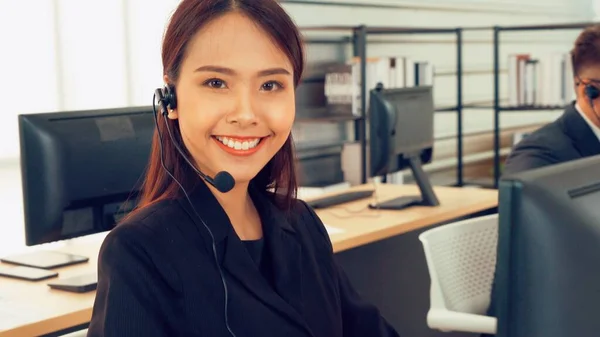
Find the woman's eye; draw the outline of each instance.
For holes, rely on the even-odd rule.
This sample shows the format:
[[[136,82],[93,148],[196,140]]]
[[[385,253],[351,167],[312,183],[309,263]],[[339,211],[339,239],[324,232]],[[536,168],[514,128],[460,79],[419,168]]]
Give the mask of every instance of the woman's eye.
[[[277,90],[282,88],[282,86],[281,84],[277,82],[272,81],[264,84],[263,84],[261,89],[265,91],[272,91]]]
[[[219,79],[211,79],[207,81],[204,84],[212,88],[220,89],[222,88],[226,88],[225,82]]]

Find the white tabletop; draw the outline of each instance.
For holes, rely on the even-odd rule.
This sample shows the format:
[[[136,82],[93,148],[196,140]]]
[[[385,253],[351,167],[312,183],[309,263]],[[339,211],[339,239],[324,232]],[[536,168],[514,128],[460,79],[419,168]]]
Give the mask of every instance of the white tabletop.
[[[0,226],[0,256],[23,249],[25,246],[24,232],[23,209],[21,178],[18,161],[0,162],[0,217],[1,221]]]

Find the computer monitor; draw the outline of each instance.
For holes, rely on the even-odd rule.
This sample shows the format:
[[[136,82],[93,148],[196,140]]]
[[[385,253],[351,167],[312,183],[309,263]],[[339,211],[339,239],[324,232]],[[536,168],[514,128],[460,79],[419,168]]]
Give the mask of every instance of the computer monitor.
[[[152,138],[155,127],[152,106],[110,109],[19,115],[20,149],[26,246],[30,246],[73,238],[106,231],[113,228],[118,218],[135,206],[136,198],[148,162]],[[37,266],[33,260],[21,257],[18,259],[2,259],[7,262],[28,261],[27,264]],[[56,261],[56,254],[52,254],[51,260]],[[46,266],[41,260],[39,267]]]
[[[501,179],[499,186],[499,231],[494,310],[497,316],[497,337],[543,336],[548,337],[581,336],[594,336],[600,334],[600,316],[598,312],[600,301],[600,156],[596,156],[525,172]]]
[[[369,148],[370,176],[375,177],[400,171],[406,168],[410,168],[421,192],[421,196],[405,196],[376,204],[369,205],[371,208],[388,209],[402,209],[413,205],[428,206],[438,206],[439,202],[434,192],[428,177],[421,166],[432,160],[434,137],[434,107],[432,90],[431,86],[386,89],[379,85],[374,89],[370,91],[370,102],[368,118],[369,125]]]

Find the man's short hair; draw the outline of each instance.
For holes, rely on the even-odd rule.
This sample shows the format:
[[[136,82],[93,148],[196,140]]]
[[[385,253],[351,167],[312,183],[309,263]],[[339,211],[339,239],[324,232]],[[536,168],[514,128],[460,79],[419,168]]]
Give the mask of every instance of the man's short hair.
[[[600,65],[600,23],[586,27],[580,34],[576,40],[573,48],[571,52],[572,66],[574,75],[577,76],[584,67],[596,64]]]

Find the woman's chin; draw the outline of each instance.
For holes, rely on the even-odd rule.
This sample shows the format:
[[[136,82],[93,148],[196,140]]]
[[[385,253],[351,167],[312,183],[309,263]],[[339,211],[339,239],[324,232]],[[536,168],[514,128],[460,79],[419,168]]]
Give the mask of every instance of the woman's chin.
[[[252,179],[254,179],[258,174],[259,170],[255,172],[253,170],[252,172],[236,169],[226,171],[231,174],[235,181],[236,185],[248,185]]]

